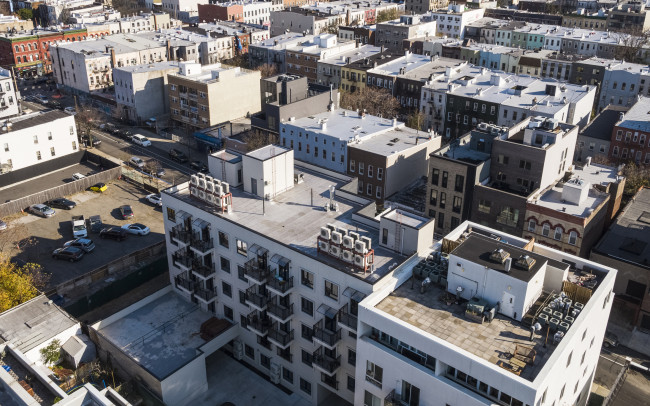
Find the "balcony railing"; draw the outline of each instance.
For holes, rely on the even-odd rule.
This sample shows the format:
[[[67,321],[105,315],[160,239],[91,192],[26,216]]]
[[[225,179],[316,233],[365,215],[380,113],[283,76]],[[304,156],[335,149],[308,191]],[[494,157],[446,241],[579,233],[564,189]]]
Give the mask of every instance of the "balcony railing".
[[[261,310],[265,310],[269,302],[269,298],[267,294],[262,294],[256,291],[256,286],[252,286],[246,290],[245,301],[251,305]]]
[[[270,274],[270,267],[260,267],[257,258],[253,258],[244,264],[244,272],[245,276],[257,283],[264,283],[267,279]]]
[[[331,387],[336,390],[338,390],[338,382],[335,375],[333,376],[329,376],[325,375],[321,377],[321,381],[327,385]]]
[[[350,313],[346,311],[340,311],[339,314],[338,323],[351,330],[356,333],[357,327],[357,322],[358,320],[357,316],[353,315]]]
[[[267,288],[277,293],[277,294],[284,295],[290,291],[293,287],[293,277],[289,277],[288,279],[284,279],[276,276],[269,279],[267,283]]]
[[[267,338],[272,342],[277,345],[284,348],[288,346],[292,342],[294,338],[294,331],[293,329],[288,332],[283,331],[278,329],[274,327],[268,330],[268,334]]]
[[[315,351],[312,356],[312,360],[313,364],[330,375],[334,374],[341,364],[340,363],[341,356],[340,355],[335,358],[329,356],[324,353],[323,347],[321,347]]]
[[[293,304],[289,304],[289,306],[285,306],[275,303],[268,303],[268,313],[283,322],[284,322],[293,315]]]
[[[194,294],[197,298],[201,299],[206,302],[209,302],[215,299],[217,295],[216,289],[196,288]]]
[[[181,224],[181,226],[176,226],[171,229],[171,238],[185,244],[188,244],[190,240],[190,234],[189,232],[184,230],[184,229]]]
[[[195,259],[192,263],[192,272],[193,272],[199,275],[204,278],[206,278],[214,274],[216,271],[213,263],[207,264],[205,264]]]
[[[322,320],[314,326],[313,335],[313,339],[321,342],[329,347],[335,346],[341,339],[341,330],[340,328],[335,331],[330,330],[325,328],[323,320]]]
[[[175,252],[172,256],[173,263],[178,267],[182,267],[186,269],[192,268],[191,267],[193,258],[189,255],[187,253]]]
[[[210,239],[206,241],[201,239],[195,238],[191,238],[190,245],[193,249],[200,251],[202,253],[206,253],[213,248],[214,248],[213,240],[211,237]]]
[[[395,389],[394,389],[385,397],[384,402],[384,406],[400,406],[402,405],[400,397],[397,395]]]
[[[183,274],[177,275],[175,278],[175,282],[177,287],[180,287],[189,292],[195,291],[194,290],[196,283],[187,277],[185,273]]]
[[[265,316],[260,315],[257,311],[254,311],[247,316],[247,324],[248,328],[261,335],[266,335],[271,327],[271,322],[269,318]]]

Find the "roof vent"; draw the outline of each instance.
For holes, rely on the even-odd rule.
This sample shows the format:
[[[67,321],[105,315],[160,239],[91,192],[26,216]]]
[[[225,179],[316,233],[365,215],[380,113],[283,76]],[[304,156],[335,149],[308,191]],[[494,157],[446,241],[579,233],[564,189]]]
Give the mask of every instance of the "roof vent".
[[[530,271],[536,262],[536,260],[528,255],[522,255],[516,260],[515,265],[518,267],[527,271]]]
[[[490,255],[490,259],[492,260],[503,264],[504,263],[506,259],[510,257],[510,253],[506,251],[501,248],[497,249],[495,249]]]

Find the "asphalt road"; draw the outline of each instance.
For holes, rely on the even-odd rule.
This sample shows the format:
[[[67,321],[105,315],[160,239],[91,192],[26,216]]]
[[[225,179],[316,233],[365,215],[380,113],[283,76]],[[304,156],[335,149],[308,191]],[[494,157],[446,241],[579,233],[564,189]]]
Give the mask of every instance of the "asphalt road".
[[[646,371],[636,369],[632,366],[629,370],[626,380],[611,405],[615,406],[650,405],[650,373]],[[620,360],[625,357],[630,357],[634,363],[647,367],[650,366],[650,357],[632,350],[623,346],[607,349],[602,348],[601,356],[611,359]]]

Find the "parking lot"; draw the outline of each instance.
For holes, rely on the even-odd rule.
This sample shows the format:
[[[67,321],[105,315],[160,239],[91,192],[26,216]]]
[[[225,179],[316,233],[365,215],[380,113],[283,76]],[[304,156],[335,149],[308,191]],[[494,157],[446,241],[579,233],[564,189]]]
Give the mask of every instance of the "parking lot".
[[[19,229],[21,235],[31,236],[31,243],[25,243],[19,248],[16,244],[12,245],[10,257],[42,265],[46,273],[50,274],[48,287],[52,287],[85,274],[113,260],[163,240],[164,234],[161,209],[146,201],[146,192],[124,181],[119,180],[108,184],[108,188],[103,194],[87,191],[65,197],[76,202],[77,206],[71,210],[56,209],[56,214],[50,218],[43,218],[30,214],[18,214],[8,219],[9,229],[3,232],[11,236],[12,228],[17,235]],[[84,215],[87,220],[92,215],[100,215],[105,226],[120,226],[130,223],[141,223],[147,225],[152,231],[146,236],[128,235],[125,241],[121,242],[107,239],[100,239],[98,234],[89,232],[88,237],[96,243],[95,250],[74,263],[52,259],[52,251],[62,246],[65,242],[73,239],[71,215]],[[119,208],[123,205],[131,205],[135,217],[126,221],[121,218]]]

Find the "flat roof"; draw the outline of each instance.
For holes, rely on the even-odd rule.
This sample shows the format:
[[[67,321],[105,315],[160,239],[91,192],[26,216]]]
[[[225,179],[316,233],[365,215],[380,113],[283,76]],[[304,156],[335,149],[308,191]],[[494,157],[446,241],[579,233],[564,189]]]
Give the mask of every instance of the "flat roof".
[[[620,114],[628,111],[630,107],[612,105],[610,104],[585,127],[580,134],[580,136],[588,137],[607,141],[611,141],[612,129],[619,120]]]
[[[409,53],[409,54],[381,65],[376,68],[368,70],[368,74],[377,74],[387,76],[398,76],[413,79],[427,80],[433,72],[440,70],[444,71],[445,67],[452,67],[459,66],[465,62],[455,59],[439,57],[434,57]]]
[[[643,131],[647,132],[650,131],[650,98],[639,95],[637,101],[625,114],[624,119],[615,125],[628,129]]]
[[[246,155],[247,156],[263,161],[267,160],[276,156],[286,153],[290,151],[290,149],[277,145],[271,144],[273,145],[267,145],[253,151],[248,152]]]
[[[105,338],[127,354],[158,379],[163,379],[198,355],[198,349],[207,342],[201,338],[199,332],[202,324],[213,316],[201,310],[199,306],[185,300],[173,291],[169,291],[151,302],[125,315],[119,319],[98,330]]]
[[[115,71],[122,71],[134,73],[140,73],[162,71],[176,69],[176,71],[179,67],[178,61],[165,61],[163,62],[156,62],[148,64],[140,65],[130,65],[119,67],[112,68]]]
[[[356,133],[360,139],[373,136],[380,132],[393,130],[395,126],[391,119],[383,118],[367,114],[362,119],[356,111],[342,109],[334,109],[334,110],[296,119],[281,124],[299,127],[312,132],[338,138],[343,141],[349,141]],[[327,119],[325,130],[320,126],[323,119]],[[397,126],[404,127],[404,123],[397,122]]]
[[[361,139],[359,143],[349,144],[349,148],[357,149],[383,156],[391,156],[399,153],[432,140],[427,132],[419,131],[406,127],[398,127],[375,135],[370,138]]]
[[[386,218],[414,228],[419,228],[433,219],[424,218],[402,210],[397,209],[393,210],[383,216]]]
[[[367,58],[370,58],[377,55],[381,53],[381,48],[373,45],[363,45],[358,48],[336,54],[335,56],[324,59],[318,61],[319,64],[326,64],[338,66],[344,66],[350,63]],[[350,62],[348,62],[348,58],[350,58]]]
[[[444,157],[450,159],[475,165],[488,160],[492,157],[489,153],[479,151],[472,149],[470,142],[471,138],[469,135],[466,139],[464,136],[461,140],[466,140],[466,143],[453,146],[449,144],[435,151],[430,154],[431,157]],[[485,137],[489,136],[487,133]]]
[[[241,155],[234,154],[224,149],[225,150],[218,151],[210,155],[221,160],[232,163],[243,161]]]
[[[578,217],[585,218],[589,217],[594,209],[601,205],[609,196],[607,193],[598,191],[593,188],[594,185],[606,186],[610,183],[617,183],[617,167],[611,167],[591,163],[589,166],[579,167],[575,167],[572,172],[573,176],[591,184],[586,199],[579,204],[575,204],[563,200],[562,194],[564,183],[555,183],[529,198],[528,202],[539,206],[548,208],[555,211]]]
[[[338,212],[332,211],[327,212],[323,209],[329,200],[329,187],[333,185],[338,189],[349,182],[349,179],[334,178],[305,168],[296,163],[293,172],[304,174],[304,182],[295,184],[293,188],[278,195],[269,201],[264,202],[256,196],[245,192],[240,188],[230,188],[233,197],[232,212],[221,215],[221,211],[191,196],[188,182],[162,191],[162,192],[211,214],[233,223],[286,246],[302,254],[313,258],[334,268],[352,275],[369,283],[374,283],[389,272],[389,268],[394,262],[401,263],[405,258],[394,252],[379,246],[379,235],[377,230],[352,220],[353,214],[363,208],[360,204],[335,196],[335,200],[338,205]],[[317,240],[321,227],[325,227],[329,222],[338,227],[356,231],[362,236],[371,237],[374,254],[374,271],[365,273],[353,270],[351,265],[334,259],[328,255],[318,253]]]
[[[61,110],[55,109],[51,110],[44,110],[10,118],[8,119],[12,124],[11,131],[17,131],[33,127],[39,125],[46,124],[59,119],[73,117]]]
[[[260,47],[272,49],[283,50],[288,46],[294,45],[297,43],[307,41],[313,39],[314,35],[302,36],[304,35],[300,33],[291,32],[283,34],[250,44],[249,47]]]
[[[164,48],[166,45],[157,41],[149,39],[139,35],[131,34],[115,34],[98,39],[89,39],[82,41],[56,43],[56,46],[61,48],[70,50],[79,53],[83,53],[88,57],[110,55],[110,51],[107,50],[107,47],[112,47],[117,54],[141,51],[147,49]]]

